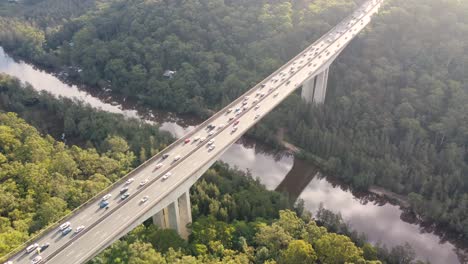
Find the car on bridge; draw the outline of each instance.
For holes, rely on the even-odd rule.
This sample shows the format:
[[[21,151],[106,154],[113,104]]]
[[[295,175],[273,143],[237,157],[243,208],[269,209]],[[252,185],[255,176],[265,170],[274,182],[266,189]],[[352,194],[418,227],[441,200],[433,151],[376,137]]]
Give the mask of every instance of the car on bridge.
[[[42,256],[36,256],[31,262],[31,264],[37,264],[41,263],[43,259],[42,260]]]
[[[132,183],[134,180],[134,178],[129,178],[125,183],[126,185],[127,183],[127,185]]]
[[[162,180],[166,180],[173,174],[171,172],[167,172],[162,178]]]
[[[215,146],[214,144],[213,144],[209,146],[208,151],[210,151],[214,150]]]
[[[84,231],[85,226],[83,225],[78,226],[75,230],[75,233],[80,233],[83,229]]]
[[[99,204],[100,208],[103,208],[108,207],[109,203],[108,201],[103,201]]]
[[[38,247],[39,247],[39,244],[35,243],[31,245],[26,248],[26,253],[29,253],[33,251]]]
[[[173,162],[174,160],[174,162],[179,160],[181,157],[182,156],[179,155],[175,156]]]
[[[150,181],[146,178],[145,180],[141,181],[139,187],[140,185],[140,187],[145,185],[145,184],[149,182]]]
[[[155,169],[158,169],[162,167],[163,165],[163,163],[158,163],[155,167]]]
[[[130,196],[130,193],[128,192],[122,195],[121,196],[121,200],[124,200]]]
[[[106,194],[106,195],[102,197],[102,201],[105,201],[111,198],[112,196],[112,194]]]
[[[65,222],[64,224],[60,225],[59,230],[62,231],[71,225],[71,223],[69,222]]]
[[[162,155],[162,159],[167,159],[165,158],[169,157],[169,154],[167,153]]]
[[[146,203],[144,202],[148,201],[149,197],[148,196],[144,196],[140,201],[142,203]]]
[[[125,187],[121,189],[120,192],[122,194],[128,191],[129,187]]]
[[[50,245],[50,243],[46,242],[48,243],[45,243],[41,246],[40,247],[38,250],[39,253],[38,254],[41,252],[42,252],[47,249]]]
[[[72,228],[71,227],[67,227],[66,229],[62,231],[62,236],[64,236],[71,232],[72,230]]]
[[[190,142],[190,139],[188,138],[184,140],[184,144],[186,144]]]

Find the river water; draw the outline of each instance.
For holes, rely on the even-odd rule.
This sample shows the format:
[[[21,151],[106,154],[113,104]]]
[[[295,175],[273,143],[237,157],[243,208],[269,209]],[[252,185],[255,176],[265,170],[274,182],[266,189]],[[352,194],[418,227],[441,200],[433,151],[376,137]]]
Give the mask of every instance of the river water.
[[[384,244],[389,248],[407,242],[412,245],[418,258],[440,264],[465,263],[459,256],[464,255],[466,246],[455,246],[456,240],[446,239],[447,235],[412,222],[399,207],[367,194],[355,194],[343,185],[335,182],[332,178],[321,177],[316,168],[305,162],[297,159],[285,152],[278,152],[247,138],[242,138],[224,153],[220,159],[233,167],[250,172],[252,176],[258,178],[269,189],[275,189],[286,190],[290,195],[304,200],[306,209],[315,212],[321,204],[326,208],[336,212],[340,212],[344,220],[355,230],[365,234],[370,242]],[[130,117],[140,118],[152,123],[160,124],[161,129],[169,132],[175,136],[180,137],[202,121],[191,118],[183,118],[162,112],[140,109],[133,104],[115,99],[105,92],[96,93],[82,87],[66,84],[53,75],[37,69],[25,62],[12,60],[0,46],[0,72],[6,73],[32,85],[35,89],[47,91],[57,96],[75,98],[86,102],[96,108]]]

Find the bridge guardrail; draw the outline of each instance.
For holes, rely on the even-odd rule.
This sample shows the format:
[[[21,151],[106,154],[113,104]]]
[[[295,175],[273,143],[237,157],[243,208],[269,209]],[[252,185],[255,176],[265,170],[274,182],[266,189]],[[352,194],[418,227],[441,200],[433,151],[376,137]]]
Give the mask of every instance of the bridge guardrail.
[[[281,71],[285,66],[289,65],[291,61],[293,61],[299,57],[307,50],[316,43],[320,41],[323,38],[320,38],[320,39],[316,41],[311,45],[306,48],[300,53],[295,57],[283,65],[278,71]],[[167,192],[165,195],[160,197],[155,201],[152,203],[157,203],[159,202],[167,196],[171,192]],[[152,207],[148,207],[140,213],[139,216],[141,216],[148,212],[151,208]],[[275,89],[275,90],[281,85],[288,81],[292,76],[290,76],[290,77],[281,82]],[[237,141],[238,137],[234,137],[230,142],[232,142],[226,146],[230,146],[233,142]],[[198,150],[200,148],[196,148],[183,158],[184,159],[194,152]],[[264,81],[263,81],[258,84],[262,84],[263,82],[268,79],[273,75],[275,75],[275,72],[268,77],[264,79]],[[206,165],[211,161],[207,161],[200,166],[202,167]],[[223,131],[224,130],[221,130],[212,136],[214,137]],[[307,65],[307,63],[301,67],[301,70],[305,68]],[[247,130],[251,128],[255,123],[252,123],[247,129]],[[176,189],[179,184],[187,179],[182,179],[180,183],[176,185]],[[257,87],[257,85],[252,88],[249,91]],[[324,52],[326,48],[324,50],[319,53],[320,54]],[[263,97],[261,101],[265,99],[267,97]],[[246,113],[248,111],[244,111],[242,115]],[[372,7],[373,8],[377,7],[376,6],[379,2],[377,4]],[[242,96],[237,99],[241,99],[244,97]],[[225,107],[226,109],[223,108],[224,111],[229,107]],[[218,151],[222,152],[224,150],[222,149]],[[288,94],[288,95],[292,93],[295,89]],[[153,181],[159,180],[157,179],[153,179]],[[327,46],[327,49],[330,45],[331,47],[331,44]],[[223,111],[218,111],[223,113],[225,112]],[[357,22],[353,24],[357,24],[359,22]],[[328,33],[324,35],[324,36],[328,35]],[[149,186],[148,184],[145,188]],[[329,32],[332,31],[331,29]]]
[[[0,262],[6,261],[23,250],[30,244],[37,240],[43,235],[59,227],[59,225],[74,216],[74,214],[82,210],[86,206],[100,200],[103,194],[108,192],[118,185],[121,184],[128,179],[145,168],[151,163],[180,144],[186,139],[205,127],[209,123],[221,115],[226,113],[227,109],[231,108],[235,105],[242,101],[245,96],[248,96],[254,92],[258,87],[271,79],[275,75],[282,71],[294,61],[301,56],[317,43],[330,35],[335,29],[343,24],[343,21],[346,21],[365,5],[369,2],[375,2],[371,0],[361,5],[356,11],[355,11],[349,15],[319,38],[307,47],[268,76],[219,111],[183,136],[172,143],[164,149],[146,161],[144,162],[121,178],[99,192],[94,196],[55,222],[49,225],[34,235],[29,239],[16,248],[0,258]],[[170,168],[178,165],[183,160],[182,158],[179,162],[172,164]],[[374,7],[382,1],[383,0],[378,0]],[[118,208],[125,203],[117,205]],[[76,237],[70,240],[73,241]],[[101,218],[105,218],[107,214],[106,215]],[[99,220],[95,222],[100,222]]]

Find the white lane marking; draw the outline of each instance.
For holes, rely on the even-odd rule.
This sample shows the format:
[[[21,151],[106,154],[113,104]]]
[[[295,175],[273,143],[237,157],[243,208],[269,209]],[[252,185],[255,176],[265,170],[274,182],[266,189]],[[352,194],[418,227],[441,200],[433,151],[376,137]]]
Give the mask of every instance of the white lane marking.
[[[296,75],[299,77],[300,77],[300,74]],[[281,86],[284,87],[284,85]],[[300,69],[303,70],[305,69]],[[244,117],[243,119],[245,119]],[[128,218],[127,216],[126,218]]]

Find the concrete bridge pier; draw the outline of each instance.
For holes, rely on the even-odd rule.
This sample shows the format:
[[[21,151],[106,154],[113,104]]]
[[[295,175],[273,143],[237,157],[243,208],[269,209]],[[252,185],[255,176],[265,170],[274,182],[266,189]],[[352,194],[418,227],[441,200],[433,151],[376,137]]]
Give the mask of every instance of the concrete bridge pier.
[[[328,77],[329,67],[328,67],[320,73],[315,76],[316,77],[311,78],[303,83],[301,95],[304,100],[309,103],[314,103],[319,104],[324,103],[326,94]]]
[[[175,201],[170,204],[165,208],[157,213],[153,217],[153,223],[163,229],[170,228],[176,230],[182,238],[187,239],[190,233],[187,225],[192,222],[191,208],[189,191],[187,190]]]

